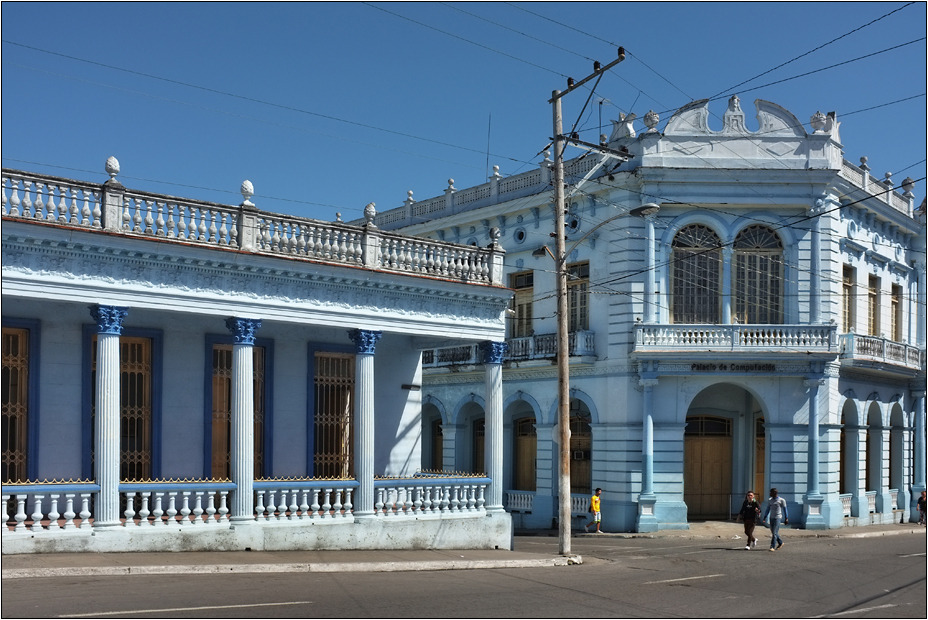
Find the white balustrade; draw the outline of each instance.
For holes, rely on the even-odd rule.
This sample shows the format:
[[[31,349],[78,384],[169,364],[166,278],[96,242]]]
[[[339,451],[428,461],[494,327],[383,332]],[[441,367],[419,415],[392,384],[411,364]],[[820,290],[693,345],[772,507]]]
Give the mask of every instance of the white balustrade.
[[[197,526],[229,523],[229,494],[234,487],[229,483],[160,483],[125,483],[119,486],[125,508],[123,512],[125,527]]]
[[[254,486],[255,500],[255,519],[259,522],[270,522],[353,518],[352,494],[357,485],[354,481],[314,481],[300,482],[256,481]]]
[[[507,490],[507,509],[512,512],[532,512],[535,493],[528,491],[523,491]]]
[[[635,337],[636,349],[658,348],[667,349],[721,349],[735,351],[739,350],[772,349],[832,351],[836,349],[836,326],[828,325],[821,326],[813,325],[636,325]]]
[[[416,518],[431,514],[462,515],[485,513],[485,491],[491,480],[484,478],[445,478],[437,476],[424,478],[400,479],[379,479],[375,481],[375,516],[385,518]]]
[[[4,488],[2,495],[4,524],[14,523],[11,531],[9,524],[3,530],[3,534],[14,533],[23,533],[34,535],[61,530],[82,529],[90,529],[89,519],[91,515],[89,507],[92,494],[98,490],[97,485],[55,484],[32,484],[19,487],[11,486]],[[79,515],[74,511],[77,506],[81,510]],[[78,522],[74,519],[79,516]]]
[[[850,517],[852,508],[853,494],[840,494],[839,497],[842,507],[842,513],[844,517]]]
[[[876,499],[877,491],[867,491],[865,494],[868,506],[868,510],[871,514],[876,512]]]

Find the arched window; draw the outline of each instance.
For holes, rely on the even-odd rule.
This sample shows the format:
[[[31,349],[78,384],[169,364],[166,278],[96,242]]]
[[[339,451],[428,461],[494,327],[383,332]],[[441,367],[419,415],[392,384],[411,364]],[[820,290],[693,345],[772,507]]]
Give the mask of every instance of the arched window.
[[[524,417],[514,421],[513,426],[514,443],[512,461],[512,486],[513,490],[536,491],[536,460],[537,440],[534,417]]]
[[[702,225],[695,224],[686,227],[677,233],[672,242],[673,253],[672,268],[672,315],[674,323],[719,323],[720,311],[721,269],[721,243],[719,237],[710,229]]]
[[[735,239],[733,261],[733,288],[734,316],[737,322],[743,324],[779,324],[783,322],[782,286],[783,278],[783,248],[779,237],[768,227],[761,225],[753,225],[742,230]]]
[[[571,454],[570,471],[571,493],[587,495],[592,492],[592,431],[590,423],[590,415],[588,411],[579,408],[579,401],[571,401],[572,408],[570,420],[570,450]]]

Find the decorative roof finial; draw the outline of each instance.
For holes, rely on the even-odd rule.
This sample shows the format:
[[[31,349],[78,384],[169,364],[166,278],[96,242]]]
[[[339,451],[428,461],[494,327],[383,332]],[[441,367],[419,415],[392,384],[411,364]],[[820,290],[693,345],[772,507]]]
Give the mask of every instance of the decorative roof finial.
[[[250,207],[255,207],[254,203],[252,203],[250,199],[254,194],[254,189],[253,184],[247,179],[242,182],[240,189],[240,192],[243,197],[243,202],[241,206]]]

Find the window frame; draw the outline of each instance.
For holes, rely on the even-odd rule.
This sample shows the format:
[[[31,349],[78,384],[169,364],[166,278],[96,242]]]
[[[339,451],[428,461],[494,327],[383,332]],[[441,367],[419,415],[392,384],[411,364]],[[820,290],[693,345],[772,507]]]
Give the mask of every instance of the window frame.
[[[25,461],[26,477],[28,481],[38,480],[38,461],[40,402],[40,380],[41,324],[40,320],[6,317],[2,318],[2,328],[26,330],[29,334],[29,340],[27,348],[27,367],[28,377],[26,387],[27,408],[26,421]]]

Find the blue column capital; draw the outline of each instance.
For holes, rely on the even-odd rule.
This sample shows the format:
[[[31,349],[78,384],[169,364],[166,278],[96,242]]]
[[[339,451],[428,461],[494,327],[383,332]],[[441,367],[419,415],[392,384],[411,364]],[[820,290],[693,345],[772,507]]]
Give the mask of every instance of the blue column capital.
[[[235,317],[228,317],[225,322],[227,328],[233,335],[235,345],[236,344],[254,345],[257,330],[261,327],[262,321],[258,319],[250,319]]]
[[[488,364],[502,364],[504,356],[508,350],[508,344],[504,342],[484,341],[479,344],[480,351],[483,353],[483,363]]]
[[[96,304],[89,306],[90,313],[97,325],[98,333],[102,334],[121,335],[123,326],[122,324],[128,313],[128,308],[124,307],[110,306]]]
[[[374,355],[376,344],[382,336],[382,331],[354,329],[348,332],[349,337],[354,343],[356,347],[356,353],[362,355]]]

